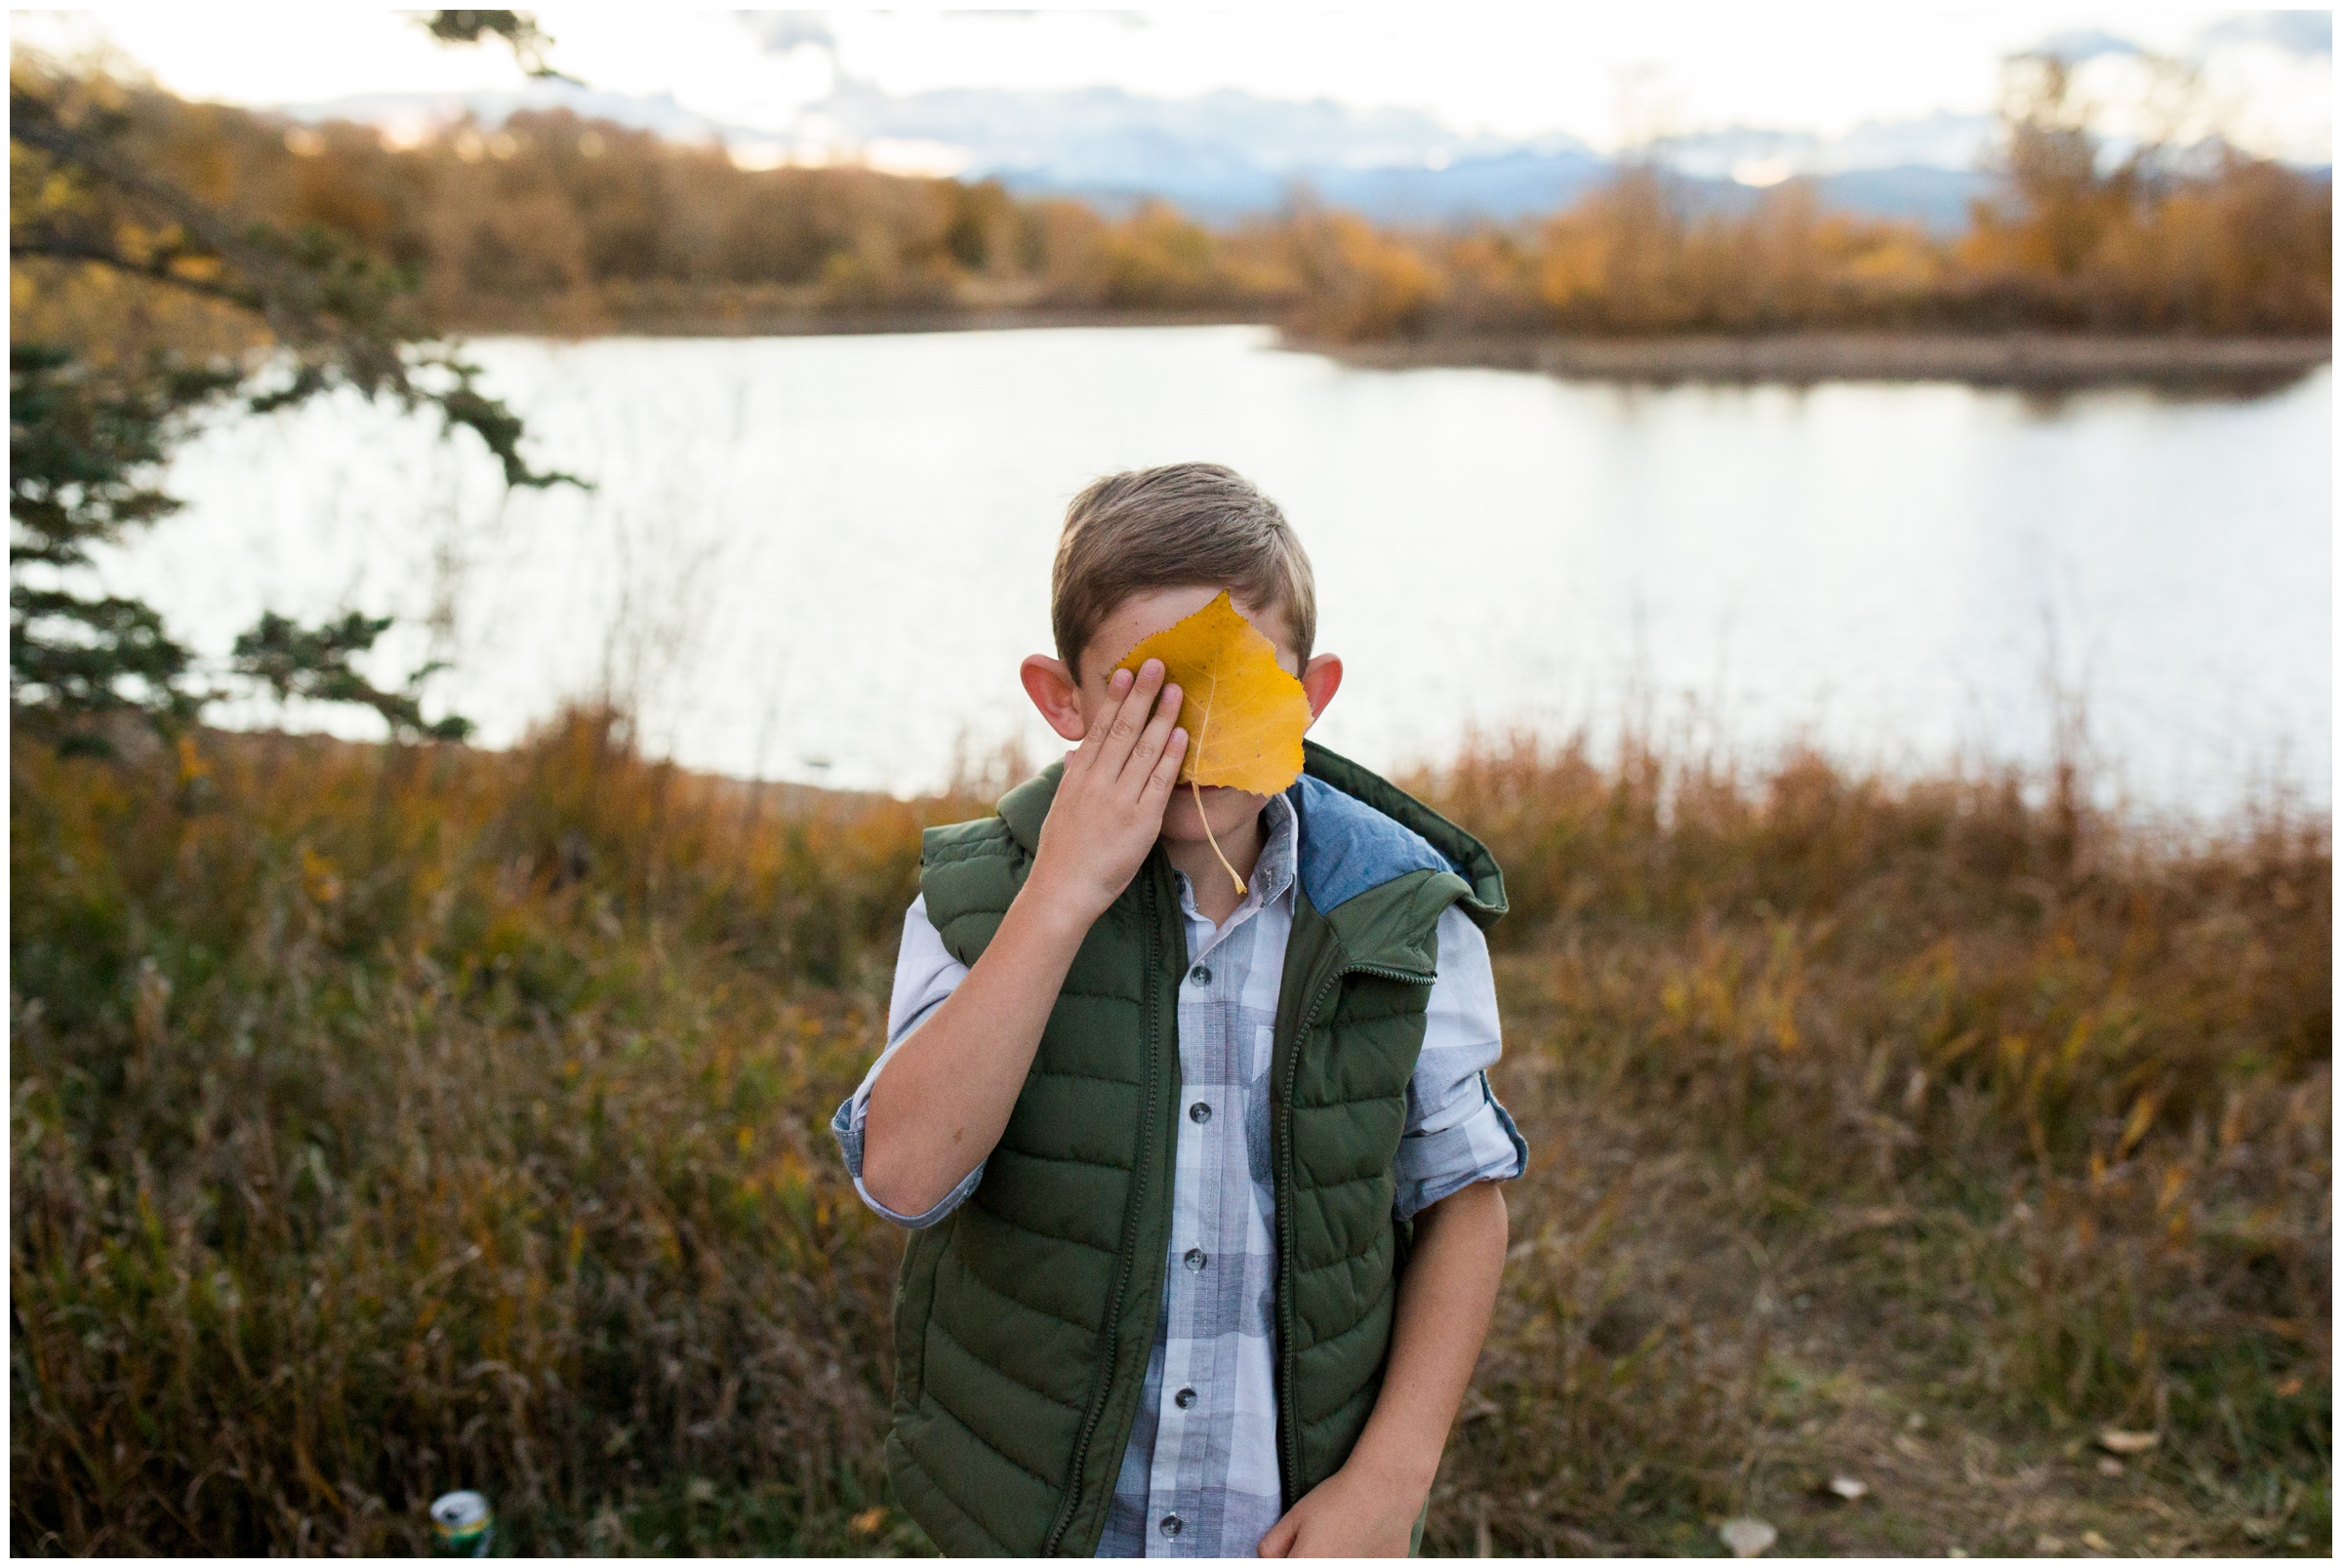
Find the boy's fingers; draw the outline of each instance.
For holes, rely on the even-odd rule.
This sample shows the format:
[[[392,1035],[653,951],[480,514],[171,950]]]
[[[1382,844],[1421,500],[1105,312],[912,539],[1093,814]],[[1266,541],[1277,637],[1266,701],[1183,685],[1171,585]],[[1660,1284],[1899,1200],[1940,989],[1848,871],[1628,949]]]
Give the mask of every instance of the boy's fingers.
[[[1143,790],[1143,802],[1150,806],[1167,798],[1177,780],[1189,742],[1188,732],[1182,727],[1174,729],[1148,778]]]
[[[1161,661],[1151,659],[1143,663],[1118,705],[1112,709],[1098,754],[1098,764],[1106,768],[1108,779],[1118,777],[1130,751],[1142,732],[1165,674]]]
[[[1142,791],[1159,757],[1180,713],[1183,700],[1176,684],[1166,683],[1158,695],[1153,711],[1124,766],[1124,773],[1134,792]]]
[[[1078,757],[1086,767],[1105,747],[1110,726],[1107,719],[1113,710],[1110,706],[1107,714],[1102,714],[1099,720],[1088,725],[1082,738],[1069,757],[1069,768]],[[1131,671],[1117,669],[1110,674],[1107,689],[1110,705],[1125,698],[1135,683],[1135,677]]]

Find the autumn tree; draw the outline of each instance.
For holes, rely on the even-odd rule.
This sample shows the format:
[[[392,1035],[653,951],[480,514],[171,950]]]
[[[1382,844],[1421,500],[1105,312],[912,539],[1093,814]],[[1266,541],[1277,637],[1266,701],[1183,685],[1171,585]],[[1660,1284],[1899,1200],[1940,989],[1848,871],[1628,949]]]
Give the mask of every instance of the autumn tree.
[[[2242,152],[2205,124],[2196,73],[2183,62],[2146,56],[2132,63],[2143,84],[2127,142],[2117,151],[2102,131],[2106,106],[2084,92],[2070,61],[2039,52],[2011,58],[2003,69],[1999,145],[1991,163],[2002,189],[1973,205],[1971,228],[1957,252],[1970,298],[1988,311],[2049,325],[2246,332],[2326,332],[2330,325],[2331,183]]]
[[[507,484],[544,487],[566,477],[534,469],[520,451],[521,420],[477,384],[478,370],[439,342],[409,306],[415,274],[317,221],[290,228],[208,196],[165,166],[109,81],[14,59],[11,72],[11,256],[20,329],[11,343],[11,700],[19,720],[68,744],[104,745],[102,718],[127,713],[173,730],[238,689],[373,708],[396,734],[461,737],[462,718],[424,719],[418,692],[428,666],[391,687],[377,685],[358,668],[390,622],[355,613],[313,626],[271,613],[237,638],[224,665],[207,666],[144,601],[101,592],[91,582],[94,549],[126,539],[181,506],[157,482],[170,452],[208,417],[272,414],[341,388],[437,418],[447,432],[470,432],[500,461]],[[438,37],[461,42],[500,36],[535,70],[546,40],[521,13],[430,13],[423,20]],[[95,280],[100,307],[75,314],[72,298]]]

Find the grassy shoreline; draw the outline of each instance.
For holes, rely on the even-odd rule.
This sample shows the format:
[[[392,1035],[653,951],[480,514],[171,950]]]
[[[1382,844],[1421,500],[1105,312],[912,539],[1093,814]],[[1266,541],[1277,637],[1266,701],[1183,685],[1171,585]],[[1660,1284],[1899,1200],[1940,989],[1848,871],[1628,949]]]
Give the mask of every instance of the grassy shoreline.
[[[1984,386],[2060,388],[2126,384],[2268,390],[2288,383],[2332,359],[2329,339],[2068,334],[2041,332],[1956,333],[1803,332],[1743,337],[1698,336],[1624,339],[1514,336],[1438,339],[1402,342],[1309,345],[1350,364],[1372,368],[1471,367],[1533,371],[1565,379],[1640,382],[1787,382],[1949,381]]]
[[[915,878],[918,827],[982,812],[992,782],[919,803],[745,787],[642,761],[610,715],[575,714],[509,753],[215,734],[123,764],[57,756],[20,733],[12,744],[12,1545],[18,1551],[419,1551],[432,1492],[482,1486],[522,1550],[906,1552],[924,1545],[887,1497],[879,1460],[896,1235],[854,1201],[823,1124],[877,1047],[894,936]],[[2183,845],[2094,816],[2070,777],[2033,805],[2014,776],[1868,779],[1808,755],[1739,775],[1630,745],[1602,764],[1583,746],[1484,745],[1409,784],[1492,844],[1515,904],[1495,942],[1509,1043],[1497,1083],[1532,1144],[1499,1318],[1432,1502],[1433,1551],[1716,1551],[1715,1520],[1755,1511],[1782,1528],[1781,1551],[2324,1551],[2330,1534],[2330,830],[2269,814]],[[2155,1433],[2155,1448],[2118,1461],[2093,1445],[2109,1426]],[[1816,1489],[1840,1472],[1871,1488],[1855,1505]]]
[[[1191,309],[1114,309],[1099,307],[1023,307],[947,306],[862,311],[796,308],[728,308],[683,304],[669,308],[625,310],[585,323],[554,314],[452,321],[451,333],[477,336],[534,336],[586,340],[598,339],[857,337],[992,331],[1274,325],[1263,311],[1240,308]]]
[[[2275,389],[2332,360],[2328,338],[1975,331],[1799,331],[1751,335],[1682,334],[1615,338],[1517,333],[1429,337],[1357,342],[1323,340],[1280,329],[1278,346],[1370,369],[1482,368],[1535,372],[1566,379],[1635,382],[1778,382],[1951,381],[1977,385],[2056,388],[2136,384],[2181,388]],[[687,307],[624,315],[589,329],[547,317],[535,335],[577,338],[723,338],[875,336],[994,331],[1247,325],[1275,327],[1272,313],[1244,309],[946,308],[849,313],[797,310],[708,311]],[[529,330],[505,322],[476,325],[479,332],[497,335]]]

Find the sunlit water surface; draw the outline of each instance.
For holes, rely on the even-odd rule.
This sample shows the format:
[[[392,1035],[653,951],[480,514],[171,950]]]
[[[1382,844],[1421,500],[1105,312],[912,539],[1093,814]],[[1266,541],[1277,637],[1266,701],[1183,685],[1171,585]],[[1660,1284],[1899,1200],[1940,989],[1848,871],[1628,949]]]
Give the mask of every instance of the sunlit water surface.
[[[349,401],[220,428],[182,451],[170,480],[191,504],[107,565],[113,582],[151,594],[215,653],[265,606],[311,615],[352,607],[403,617],[381,672],[445,657],[430,701],[475,719],[487,744],[510,743],[566,699],[610,690],[637,704],[650,744],[696,768],[909,792],[944,780],[959,752],[1052,744],[1015,682],[1019,658],[1047,647],[1047,571],[1066,501],[1095,474],[1193,458],[1238,467],[1282,503],[1314,558],[1322,649],[1344,656],[1349,677],[1317,737],[1377,767],[1442,757],[1473,726],[1612,735],[1628,720],[1751,758],[1800,735],[1851,759],[1904,769],[1958,758],[2039,762],[2076,699],[2108,786],[2141,807],[2214,816],[2278,787],[2322,805],[2331,797],[2331,371],[2255,400],[2177,399],[2120,390],[2045,399],[1947,384],[1633,388],[1485,371],[1367,372],[1277,348],[1259,328],[1052,331],[729,341],[479,342],[490,383],[527,417],[538,462],[590,478],[594,489],[506,493],[476,442]],[[366,719],[316,710],[290,722],[368,734]],[[257,706],[228,714],[241,723],[286,722]]]

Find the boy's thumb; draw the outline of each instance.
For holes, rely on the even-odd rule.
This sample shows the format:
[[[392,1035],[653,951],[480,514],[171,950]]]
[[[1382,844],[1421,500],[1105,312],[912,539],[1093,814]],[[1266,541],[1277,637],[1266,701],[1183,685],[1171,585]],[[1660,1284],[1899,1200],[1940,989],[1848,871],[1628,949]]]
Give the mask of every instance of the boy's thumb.
[[[1257,1549],[1257,1555],[1264,1558],[1286,1557],[1299,1531],[1294,1513],[1288,1512],[1279,1519],[1261,1540]]]

